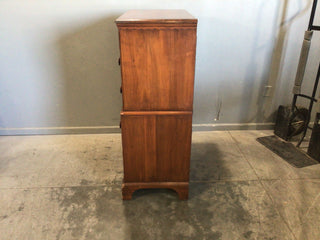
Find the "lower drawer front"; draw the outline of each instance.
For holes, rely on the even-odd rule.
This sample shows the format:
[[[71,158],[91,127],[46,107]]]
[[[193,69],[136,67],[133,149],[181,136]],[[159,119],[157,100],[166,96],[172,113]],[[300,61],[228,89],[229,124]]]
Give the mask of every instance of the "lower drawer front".
[[[158,113],[146,112],[122,112],[121,116],[122,138],[124,166],[124,182],[171,182],[188,181],[189,177],[190,156],[191,146],[192,120],[192,112],[162,112]]]

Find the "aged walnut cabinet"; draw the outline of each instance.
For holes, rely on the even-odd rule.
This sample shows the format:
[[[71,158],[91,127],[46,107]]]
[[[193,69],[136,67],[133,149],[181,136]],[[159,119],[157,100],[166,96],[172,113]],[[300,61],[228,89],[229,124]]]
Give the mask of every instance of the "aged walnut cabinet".
[[[124,171],[122,190],[123,199],[131,199],[133,192],[138,189],[145,188],[169,188],[175,190],[178,194],[180,199],[188,199],[188,193],[192,124],[193,97],[195,62],[196,42],[197,20],[187,12],[183,10],[131,10],[119,17],[116,22],[119,31],[120,53],[119,62],[121,66],[122,84],[121,88],[123,103],[121,119]]]

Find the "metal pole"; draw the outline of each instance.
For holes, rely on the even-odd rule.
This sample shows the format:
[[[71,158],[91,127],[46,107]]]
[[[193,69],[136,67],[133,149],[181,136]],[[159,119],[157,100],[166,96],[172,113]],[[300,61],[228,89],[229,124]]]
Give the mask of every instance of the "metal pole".
[[[314,0],[313,3],[313,4],[310,17],[308,28],[308,31],[311,31],[313,26],[314,18],[316,10],[317,5],[317,1],[319,0]]]
[[[306,135],[307,130],[310,122],[312,109],[313,107],[314,102],[315,101],[311,100],[310,101],[308,112],[308,116],[306,121],[304,130],[301,138],[297,145],[298,148],[301,144]],[[316,93],[319,82],[320,76],[320,63],[319,65],[317,75],[314,85],[313,91],[312,94],[312,98],[315,98]]]

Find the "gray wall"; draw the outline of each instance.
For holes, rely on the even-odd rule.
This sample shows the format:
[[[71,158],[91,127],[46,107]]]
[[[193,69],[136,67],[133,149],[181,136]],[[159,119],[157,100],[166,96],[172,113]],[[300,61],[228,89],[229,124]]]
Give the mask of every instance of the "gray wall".
[[[312,1],[302,0],[174,0],[106,1],[102,0],[84,1],[50,0],[28,1],[0,1],[0,134],[88,133],[93,132],[108,132],[117,130],[121,108],[120,81],[120,70],[117,64],[119,54],[117,29],[114,23],[115,18],[130,9],[186,9],[199,19],[195,84],[194,121],[195,129],[234,129],[270,127],[274,119],[273,115],[279,104],[288,104],[291,100],[291,93],[304,31],[306,29]],[[305,81],[304,91],[309,91],[315,76],[320,54],[320,34],[315,33]],[[265,97],[265,85],[274,86],[268,94],[272,97]],[[316,20],[320,24],[319,13]]]

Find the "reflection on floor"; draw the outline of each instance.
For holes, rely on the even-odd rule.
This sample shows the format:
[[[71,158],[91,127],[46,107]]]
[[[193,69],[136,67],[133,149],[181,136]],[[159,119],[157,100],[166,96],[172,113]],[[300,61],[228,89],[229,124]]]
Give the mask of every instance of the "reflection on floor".
[[[122,164],[121,139],[119,134],[76,135],[36,136],[9,136],[0,137],[0,225],[1,240],[26,239],[109,239],[114,240],[145,239],[220,239],[224,240],[243,239],[294,239],[309,240],[320,239],[320,164],[296,169],[255,140],[260,137],[272,135],[272,131],[216,131],[214,132],[193,132],[190,180],[190,199],[186,201],[179,201],[175,192],[168,190],[141,190],[134,193],[133,200],[123,202],[121,198]]]

